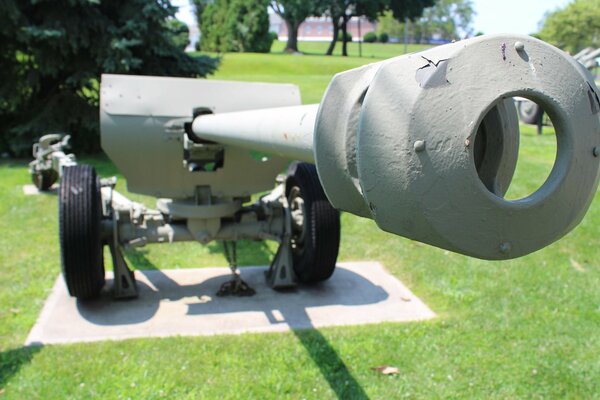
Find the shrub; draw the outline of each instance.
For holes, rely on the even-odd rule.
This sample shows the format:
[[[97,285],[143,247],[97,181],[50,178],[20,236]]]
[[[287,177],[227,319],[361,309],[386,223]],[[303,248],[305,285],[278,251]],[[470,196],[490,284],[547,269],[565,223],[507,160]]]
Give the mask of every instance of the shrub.
[[[377,35],[374,33],[376,32],[369,32],[365,34],[363,38],[363,41],[367,43],[373,43],[377,41]]]
[[[379,35],[379,42],[383,43],[387,43],[389,40],[389,35],[386,33],[384,32]]]

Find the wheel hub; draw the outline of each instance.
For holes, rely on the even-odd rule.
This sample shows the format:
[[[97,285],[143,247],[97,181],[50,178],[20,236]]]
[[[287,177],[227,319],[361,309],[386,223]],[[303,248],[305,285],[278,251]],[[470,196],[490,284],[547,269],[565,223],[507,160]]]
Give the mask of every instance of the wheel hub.
[[[291,188],[288,198],[288,201],[290,209],[292,231],[291,242],[293,251],[297,253],[302,253],[304,246],[304,242],[306,234],[305,213],[305,206],[303,198],[301,196],[301,192],[299,187],[295,186]]]

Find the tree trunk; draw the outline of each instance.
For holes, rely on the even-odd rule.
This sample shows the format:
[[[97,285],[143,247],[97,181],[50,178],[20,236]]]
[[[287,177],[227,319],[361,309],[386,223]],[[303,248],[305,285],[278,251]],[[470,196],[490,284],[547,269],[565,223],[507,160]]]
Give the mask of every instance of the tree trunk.
[[[347,49],[347,25],[348,19],[344,16],[342,19],[341,29],[342,31],[342,56],[348,56]]]
[[[326,55],[330,56],[332,55],[335,48],[338,37],[340,27],[339,18],[337,17],[332,17],[333,35],[332,41],[331,42],[326,53]]]
[[[285,20],[288,33],[288,38],[286,46],[284,50],[286,52],[298,52],[298,29],[300,24],[295,21]]]

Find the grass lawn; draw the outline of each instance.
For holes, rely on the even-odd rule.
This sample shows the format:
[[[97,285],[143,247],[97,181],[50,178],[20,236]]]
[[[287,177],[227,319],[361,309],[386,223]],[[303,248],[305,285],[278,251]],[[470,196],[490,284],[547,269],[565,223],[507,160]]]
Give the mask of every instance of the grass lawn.
[[[362,43],[362,56],[366,58],[380,58],[378,59],[389,58],[404,54],[405,50],[404,44],[394,43]],[[298,47],[299,51],[305,54],[318,55],[324,55],[329,47],[329,42],[304,41],[299,43]],[[359,57],[359,46],[358,42],[352,42],[348,44],[348,53],[350,57]],[[278,54],[284,50],[286,42],[282,41],[275,41],[272,46],[271,51]],[[429,45],[419,45],[409,44],[407,47],[407,52],[415,52],[432,46]],[[337,42],[333,55],[340,56],[342,51],[342,42]]]
[[[30,180],[25,161],[1,161],[0,166],[0,326],[0,398],[28,399],[81,398],[135,399],[178,398],[260,399],[271,398],[311,399],[474,398],[600,398],[600,200],[598,195],[582,224],[562,240],[527,257],[505,262],[489,262],[472,259],[381,232],[372,221],[344,214],[340,260],[378,260],[407,285],[440,316],[432,321],[406,324],[394,323],[269,334],[138,340],[24,348],[23,344],[60,269],[57,230],[57,200],[55,195],[24,197],[21,187]],[[214,78],[299,83],[305,103],[318,101],[333,73],[360,65],[372,59],[313,56],[225,54],[222,66]],[[227,265],[217,245],[205,247],[190,243],[167,246],[154,245],[127,255],[133,268],[184,268]],[[521,156],[513,197],[533,191],[552,162],[554,136],[549,128],[541,138],[530,128],[523,128]],[[274,247],[251,243],[239,250],[241,264],[267,264]],[[118,174],[113,165],[103,157],[81,160],[95,165],[103,176]],[[400,375],[386,377],[370,369],[383,364],[399,367]],[[128,194],[121,179],[118,190]]]
[[[322,56],[326,51],[328,43],[322,42],[299,42],[299,50],[305,54],[297,55],[291,55],[282,53],[285,43],[276,41],[273,45],[271,54],[244,53],[228,53],[223,55],[223,61],[218,71],[211,78],[217,79],[285,83],[295,83],[301,88],[303,103],[315,103],[319,102],[327,85],[335,73],[403,54],[405,46],[398,44],[363,44],[363,58],[358,57],[357,43],[349,43],[349,57],[340,57],[341,44],[336,45],[336,55],[329,57]],[[408,49],[411,53],[431,46],[421,45],[410,45]]]

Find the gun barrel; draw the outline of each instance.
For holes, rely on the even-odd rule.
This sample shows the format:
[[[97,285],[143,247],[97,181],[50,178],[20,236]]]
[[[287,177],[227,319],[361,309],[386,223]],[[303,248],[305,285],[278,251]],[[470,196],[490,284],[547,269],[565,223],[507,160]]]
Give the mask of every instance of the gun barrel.
[[[595,196],[600,175],[600,94],[589,72],[569,55],[535,38],[518,35],[491,35],[469,39],[372,64],[335,75],[319,105],[300,105],[298,88],[286,85],[231,83],[202,80],[107,76],[103,77],[101,105],[103,147],[127,177],[130,190],[159,197],[192,198],[201,187],[216,198],[239,198],[270,189],[272,177],[281,172],[291,158],[315,163],[325,193],[333,207],[374,220],[385,231],[470,256],[486,259],[511,259],[544,248],[569,232],[581,221]],[[524,97],[539,104],[551,119],[556,132],[556,160],[547,180],[533,194],[515,201],[504,198],[513,178],[519,154],[519,123],[512,97]],[[186,135],[182,129],[198,106],[212,114],[197,115]],[[268,153],[273,157],[256,157],[250,150]],[[222,144],[208,147],[197,138]],[[182,156],[194,161],[182,169]],[[165,102],[165,92],[174,94]]]
[[[194,119],[192,127],[194,134],[199,138],[224,144],[277,155],[290,159],[314,163],[313,138],[316,117],[319,104],[309,105],[273,108],[267,109],[203,115]]]
[[[545,247],[565,235],[581,221],[593,199],[598,186],[600,159],[600,94],[589,72],[567,54],[537,39],[518,35],[491,35],[462,41],[400,57],[339,74],[331,82],[319,109],[315,137],[316,166],[328,199],[338,208],[374,219],[383,230],[456,252],[484,259],[507,259],[522,256]],[[519,154],[519,127],[513,100],[514,95],[525,97],[541,105],[552,120],[556,132],[557,150],[555,163],[549,176],[539,189],[527,197],[514,201],[504,198],[512,179]]]
[[[373,64],[335,75],[319,105],[273,109],[197,117],[192,128],[198,136],[225,144],[276,153],[285,157],[315,162],[325,193],[336,208],[373,219],[383,230],[460,253],[486,259],[508,259],[531,253],[561,238],[581,221],[594,196],[599,179],[600,113],[599,93],[588,73],[571,57],[544,42],[526,36],[494,35],[466,40]],[[557,139],[557,157],[549,178],[537,191],[525,198],[513,202],[504,198],[512,180],[518,158],[519,127],[513,96],[525,97],[541,104],[553,121]]]

